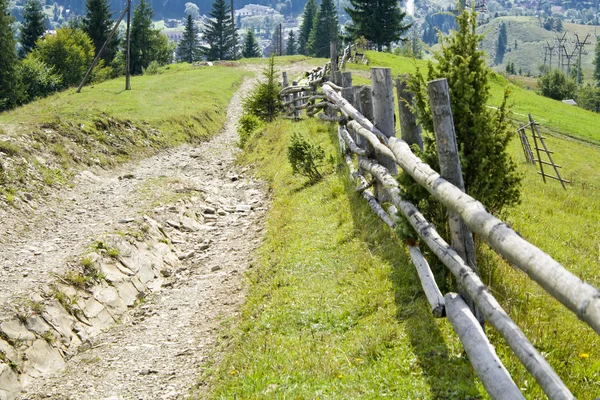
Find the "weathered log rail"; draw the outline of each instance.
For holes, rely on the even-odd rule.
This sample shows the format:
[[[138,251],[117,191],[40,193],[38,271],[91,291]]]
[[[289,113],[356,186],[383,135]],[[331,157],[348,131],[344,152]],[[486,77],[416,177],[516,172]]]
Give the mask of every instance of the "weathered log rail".
[[[308,85],[285,87],[283,94],[300,93],[295,101],[287,99],[287,117],[299,119],[298,110],[307,109],[307,115],[340,122],[338,132],[340,146],[350,170],[350,177],[357,182],[357,188],[374,212],[390,227],[395,227],[398,212],[406,218],[423,241],[456,278],[461,288],[461,295],[449,294],[442,296],[427,262],[417,247],[409,246],[410,254],[435,317],[447,316],[465,347],[473,366],[490,396],[495,399],[522,399],[522,395],[500,362],[484,334],[478,313],[497,330],[521,362],[533,376],[550,399],[574,399],[573,395],[540,353],[503,309],[476,273],[474,264],[455,241],[450,245],[441,237],[413,204],[402,199],[397,181],[393,176],[397,165],[443,204],[470,235],[469,228],[510,263],[523,271],[550,294],[600,334],[600,291],[577,277],[540,249],[524,239],[505,223],[487,212],[482,204],[451,183],[412,153],[410,145],[415,144],[422,148],[420,129],[412,116],[406,117],[407,108],[400,105],[402,135],[407,141],[395,137],[393,129],[389,132],[390,121],[381,121],[394,117],[371,115],[374,108],[380,113],[391,106],[381,101],[391,101],[393,110],[393,97],[383,90],[385,99],[374,100],[358,87],[347,87],[352,77],[344,76],[329,65],[310,72]],[[400,78],[397,82],[398,98],[411,102],[410,95],[405,92],[405,86]],[[390,85],[389,70],[378,69],[371,74]],[[369,174],[376,183],[373,191],[367,178]],[[383,201],[393,204],[386,212],[382,205]],[[436,129],[444,130],[447,121],[436,125]],[[366,110],[370,117],[366,117],[356,109]],[[359,158],[356,171],[353,154]],[[430,82],[430,91],[433,84],[440,88],[440,82]],[[466,306],[461,297],[468,303],[472,301],[470,308]],[[308,101],[306,108],[301,101]],[[333,71],[330,77],[324,73]],[[449,103],[439,107],[449,107]]]

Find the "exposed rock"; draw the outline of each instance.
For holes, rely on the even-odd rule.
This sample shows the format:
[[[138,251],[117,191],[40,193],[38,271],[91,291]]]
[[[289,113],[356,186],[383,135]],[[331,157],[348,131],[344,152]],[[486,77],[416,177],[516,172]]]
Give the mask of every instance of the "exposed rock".
[[[51,326],[40,316],[36,315],[32,315],[26,319],[25,324],[28,329],[32,331],[41,336],[52,330]]]
[[[44,375],[56,372],[65,368],[65,363],[58,350],[42,339],[37,339],[30,348],[25,351],[27,359],[24,366],[25,373],[33,377]]]
[[[114,283],[121,282],[127,279],[127,275],[122,272],[118,267],[116,263],[112,263],[100,262],[100,272],[105,275],[105,279],[109,282]],[[128,275],[133,275],[133,272],[129,270],[132,273]]]
[[[114,287],[105,284],[105,285],[94,286],[93,291],[94,298],[105,306],[110,308],[112,314],[121,314],[127,310],[127,306],[120,297],[117,291]]]
[[[252,206],[251,205],[243,204],[239,204],[241,205],[237,205],[235,211],[238,212],[249,212],[252,210]]]
[[[0,362],[0,400],[12,400],[16,399],[16,395],[21,391],[21,385],[19,381],[18,376],[12,369],[10,366],[4,363]]]
[[[0,330],[11,340],[18,342],[26,342],[35,340],[35,335],[30,331],[17,319],[11,319],[13,320],[6,321],[0,324]]]
[[[133,283],[129,281],[127,282],[123,282],[119,283],[115,286],[119,296],[126,306],[130,307],[134,304],[137,298],[139,292],[133,284]]]
[[[49,324],[58,332],[63,336],[70,337],[73,326],[76,320],[70,315],[67,312],[63,307],[58,301],[54,300],[48,305],[45,308],[41,315],[44,320]]]

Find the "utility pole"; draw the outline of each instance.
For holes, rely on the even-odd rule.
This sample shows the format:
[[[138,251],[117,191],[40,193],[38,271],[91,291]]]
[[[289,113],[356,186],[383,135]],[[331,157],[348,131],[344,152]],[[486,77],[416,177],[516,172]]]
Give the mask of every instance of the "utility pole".
[[[115,25],[106,40],[102,47],[92,62],[86,73],[83,78],[76,92],[80,93],[83,86],[87,80],[91,72],[98,62],[100,58],[104,52],[108,44],[113,37],[117,31],[120,24],[128,11],[130,5],[128,0],[128,4],[121,14]]]
[[[283,32],[282,25],[280,22],[279,29],[279,55],[282,56],[284,55],[283,46]]]
[[[236,33],[237,31],[235,20],[234,13],[234,0],[230,0],[231,13],[232,27],[233,31],[232,33],[234,38],[233,53],[233,59],[237,59],[237,49],[236,51],[237,43]]]
[[[575,42],[576,49],[578,52],[577,78],[577,84],[581,83],[581,56],[583,52],[584,54],[584,46],[591,43],[588,43],[588,39],[590,38],[590,34],[588,33],[585,38],[583,42],[580,41],[577,33],[575,33],[576,39],[576,44]]]
[[[131,8],[131,0],[127,0],[127,17],[126,40],[126,90],[131,90],[130,77],[130,30]]]

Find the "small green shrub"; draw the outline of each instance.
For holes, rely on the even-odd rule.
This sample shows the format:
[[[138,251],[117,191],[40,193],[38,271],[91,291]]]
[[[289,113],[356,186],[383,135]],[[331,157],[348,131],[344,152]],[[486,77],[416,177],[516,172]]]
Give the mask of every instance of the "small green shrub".
[[[237,131],[240,139],[238,144],[240,148],[243,148],[250,138],[255,130],[260,126],[260,120],[255,116],[251,114],[244,114],[239,120],[237,126]]]
[[[144,75],[156,75],[160,73],[160,64],[155,60],[151,62],[150,63],[147,68],[142,68],[143,74]]]
[[[243,109],[246,114],[251,114],[257,117],[261,120],[269,122],[275,119],[282,109],[282,103],[279,95],[280,88],[277,82],[278,75],[275,70],[274,63],[274,56],[270,57],[268,65],[262,73],[266,80],[258,84],[248,98],[244,99],[243,104]]]
[[[575,97],[577,92],[577,86],[576,82],[559,69],[555,69],[555,70],[548,72],[540,77],[538,81],[538,85],[541,95],[547,97],[557,100],[562,100]]]
[[[291,139],[291,143],[288,149],[287,155],[294,174],[299,174],[307,177],[312,181],[317,181],[321,179],[322,175],[318,168],[324,164],[325,152],[321,146],[312,144],[305,139],[301,134],[294,132]]]

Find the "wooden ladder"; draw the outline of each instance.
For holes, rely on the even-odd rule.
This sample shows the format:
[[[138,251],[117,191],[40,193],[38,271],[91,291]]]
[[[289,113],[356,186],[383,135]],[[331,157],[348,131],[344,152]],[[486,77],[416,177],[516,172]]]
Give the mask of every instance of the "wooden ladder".
[[[565,183],[571,183],[570,181],[562,178],[559,171],[562,166],[555,164],[552,157],[553,151],[548,150],[544,140],[545,138],[539,133],[538,125],[529,113],[529,124],[526,125],[518,129],[519,134],[527,162],[534,164],[538,162],[540,170],[538,174],[542,175],[543,180],[546,184],[546,178],[557,180],[561,183],[562,187],[566,190]],[[526,128],[531,127],[531,130],[534,143],[534,148],[538,159],[534,158],[526,133]],[[544,165],[551,166],[554,171],[555,175],[548,174],[544,169]],[[545,153],[548,161],[542,160],[541,153]]]

